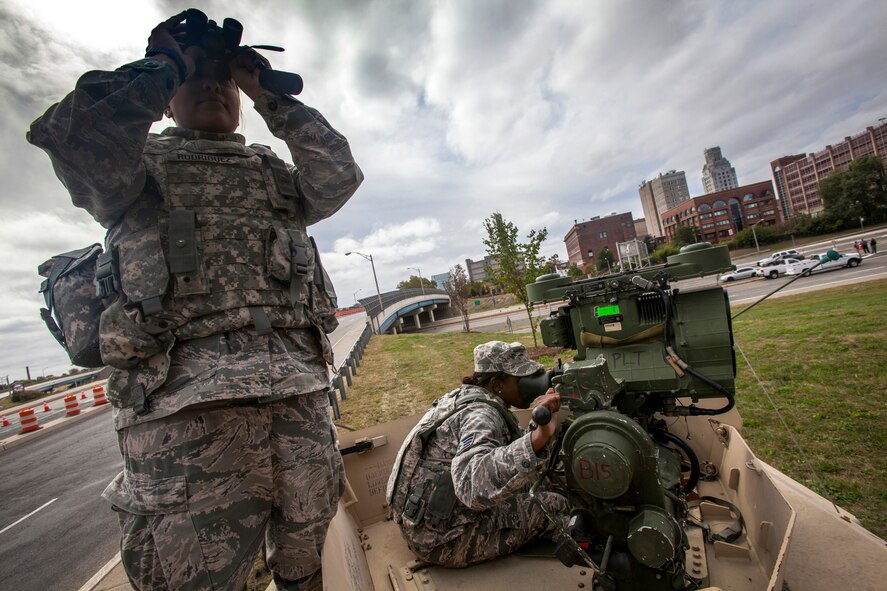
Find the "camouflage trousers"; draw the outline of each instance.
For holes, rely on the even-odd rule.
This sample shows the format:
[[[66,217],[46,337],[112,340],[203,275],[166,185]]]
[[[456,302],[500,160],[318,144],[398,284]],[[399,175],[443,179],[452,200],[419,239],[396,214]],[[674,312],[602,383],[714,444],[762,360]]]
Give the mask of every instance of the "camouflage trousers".
[[[266,544],[266,561],[283,589],[287,582],[310,577],[314,584],[300,589],[321,589],[321,552],[326,533],[344,488],[344,470],[328,408],[326,392],[316,392],[272,402],[186,409],[168,417],[120,430],[119,441],[125,468],[103,493],[118,513],[122,530],[121,558],[132,585],[138,590],[242,590],[263,538]]]
[[[463,568],[512,553],[528,542],[539,537],[554,535],[555,527],[528,494],[519,494],[496,506],[480,513],[477,520],[457,527],[462,531],[454,538],[452,530],[442,536],[427,527],[402,528],[403,534],[410,548],[417,556],[430,563],[453,568]],[[549,511],[564,518],[564,525],[571,509],[566,498],[554,492],[540,492],[539,497]],[[441,537],[448,539],[443,543],[434,543]]]

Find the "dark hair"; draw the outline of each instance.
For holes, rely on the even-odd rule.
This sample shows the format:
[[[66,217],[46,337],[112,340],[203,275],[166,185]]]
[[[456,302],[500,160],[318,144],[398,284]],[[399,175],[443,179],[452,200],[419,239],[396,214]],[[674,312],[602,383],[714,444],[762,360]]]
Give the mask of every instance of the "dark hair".
[[[462,382],[463,385],[472,385],[487,389],[491,381],[497,378],[501,380],[507,375],[505,372],[474,372],[472,376],[463,377]]]

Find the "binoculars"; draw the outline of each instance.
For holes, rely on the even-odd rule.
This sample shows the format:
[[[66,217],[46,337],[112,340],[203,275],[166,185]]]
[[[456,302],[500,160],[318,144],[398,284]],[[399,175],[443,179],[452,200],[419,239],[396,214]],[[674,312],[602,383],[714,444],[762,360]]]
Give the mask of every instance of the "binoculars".
[[[266,45],[240,46],[243,30],[242,23],[232,18],[225,18],[221,26],[211,20],[200,10],[192,8],[186,11],[185,16],[186,37],[182,47],[182,51],[192,46],[200,47],[206,55],[206,59],[214,61],[227,68],[227,63],[239,53],[249,49],[262,49],[281,52],[285,50],[281,47]],[[259,69],[259,84],[268,91],[280,94],[298,95],[303,90],[303,79],[297,74],[269,69],[264,61],[256,60],[255,64]]]

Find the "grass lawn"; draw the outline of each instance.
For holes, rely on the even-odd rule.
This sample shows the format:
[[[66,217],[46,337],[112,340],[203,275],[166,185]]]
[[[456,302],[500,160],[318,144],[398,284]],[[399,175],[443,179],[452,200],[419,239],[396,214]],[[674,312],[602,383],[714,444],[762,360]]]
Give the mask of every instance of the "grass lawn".
[[[887,391],[887,279],[769,300],[734,321],[734,339],[749,359],[834,501],[855,514],[867,527],[883,538],[887,533]],[[532,347],[531,334],[452,333],[435,335],[417,334],[373,336],[346,401],[340,402],[341,424],[358,428],[425,411],[433,400],[458,386],[472,370],[472,350],[477,344],[491,340],[518,340]],[[744,419],[744,436],[758,456],[818,492],[823,492],[738,351],[737,406]],[[555,364],[557,351],[539,351],[550,354],[539,359],[547,366]]]

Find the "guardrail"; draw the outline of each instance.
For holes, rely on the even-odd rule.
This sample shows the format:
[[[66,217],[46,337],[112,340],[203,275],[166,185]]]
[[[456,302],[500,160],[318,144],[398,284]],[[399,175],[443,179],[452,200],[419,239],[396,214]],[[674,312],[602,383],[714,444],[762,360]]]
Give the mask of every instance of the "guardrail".
[[[357,375],[360,361],[373,333],[372,327],[368,323],[329,382],[328,395],[335,419],[341,418],[338,401],[347,399],[347,387],[351,387],[353,375]],[[337,397],[337,390],[340,396]]]

